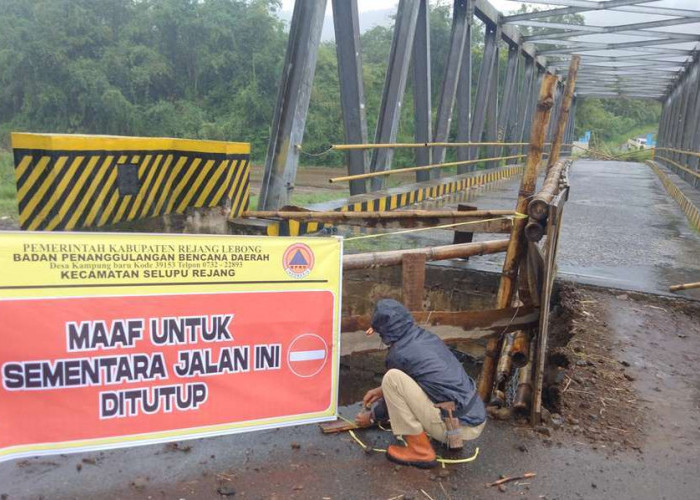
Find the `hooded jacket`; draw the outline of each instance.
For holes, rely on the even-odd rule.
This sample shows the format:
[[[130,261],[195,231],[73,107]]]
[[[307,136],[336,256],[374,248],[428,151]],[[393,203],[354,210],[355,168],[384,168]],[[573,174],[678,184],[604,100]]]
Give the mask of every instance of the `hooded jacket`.
[[[477,393],[474,381],[468,376],[461,364],[441,339],[434,334],[418,326],[409,312],[402,304],[392,299],[382,299],[377,304],[371,323],[372,327],[389,347],[386,362],[387,369],[399,369],[415,380],[434,403],[452,401],[456,403],[456,414],[462,422],[472,426],[480,425],[486,418],[485,407]],[[381,400],[373,410],[378,419],[386,415],[386,404]]]

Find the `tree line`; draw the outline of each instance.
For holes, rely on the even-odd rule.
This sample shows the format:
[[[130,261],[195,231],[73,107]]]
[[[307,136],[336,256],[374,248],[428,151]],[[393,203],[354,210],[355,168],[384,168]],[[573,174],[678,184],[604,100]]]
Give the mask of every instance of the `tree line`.
[[[255,163],[263,162],[286,48],[287,28],[278,16],[279,0],[0,0],[0,147],[9,147],[9,131],[165,136],[252,142]],[[334,43],[321,44],[303,148],[308,151],[318,151],[344,141]],[[577,108],[577,133],[594,128],[603,141],[630,130],[658,122],[659,106],[637,101],[586,100]],[[392,27],[377,26],[363,33],[361,39],[369,140],[373,139],[391,41]],[[445,0],[430,8],[433,109],[435,110],[446,60],[451,26],[451,6]],[[403,103],[398,141],[412,141],[413,132],[412,100],[410,82]],[[473,47],[473,92],[476,86],[483,48],[483,31],[475,28]],[[339,154],[309,161],[340,165],[344,158]],[[396,155],[396,166],[407,165],[413,160],[409,151]],[[503,81],[506,51],[502,49],[499,70]]]

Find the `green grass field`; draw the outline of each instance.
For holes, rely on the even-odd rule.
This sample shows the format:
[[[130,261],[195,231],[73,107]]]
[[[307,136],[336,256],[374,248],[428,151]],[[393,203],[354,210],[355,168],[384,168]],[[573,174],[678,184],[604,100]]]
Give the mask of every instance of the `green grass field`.
[[[18,216],[16,198],[16,188],[13,162],[11,153],[0,150],[0,218],[9,217],[16,222]]]

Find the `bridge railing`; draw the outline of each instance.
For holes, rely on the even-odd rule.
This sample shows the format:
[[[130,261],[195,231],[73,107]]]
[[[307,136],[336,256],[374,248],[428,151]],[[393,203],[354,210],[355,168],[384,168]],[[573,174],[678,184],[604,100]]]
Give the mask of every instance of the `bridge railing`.
[[[687,66],[668,93],[663,102],[662,114],[660,120],[655,159],[673,170],[687,182],[696,188],[700,188],[700,131],[700,61],[700,54],[696,53],[692,61]]]

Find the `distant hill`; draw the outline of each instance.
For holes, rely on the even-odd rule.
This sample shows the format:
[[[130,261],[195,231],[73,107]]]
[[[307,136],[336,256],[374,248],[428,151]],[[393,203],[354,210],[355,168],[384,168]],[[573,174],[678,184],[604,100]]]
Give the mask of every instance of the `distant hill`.
[[[361,32],[365,32],[375,26],[380,25],[389,26],[393,24],[392,16],[394,15],[396,9],[380,9],[360,12],[360,28]],[[324,20],[322,35],[322,41],[330,41],[334,40],[334,31],[332,15],[328,13]],[[279,12],[279,17],[288,24],[291,22],[292,14],[292,10],[285,10]]]

